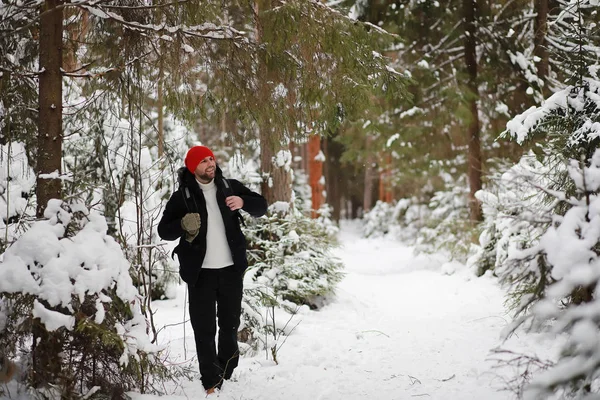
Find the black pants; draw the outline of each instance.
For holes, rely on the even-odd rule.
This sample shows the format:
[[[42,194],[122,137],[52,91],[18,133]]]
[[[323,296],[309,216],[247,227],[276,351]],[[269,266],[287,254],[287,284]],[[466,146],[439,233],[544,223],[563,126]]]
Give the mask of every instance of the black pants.
[[[196,286],[189,285],[189,308],[191,323],[194,331],[196,346],[203,386],[207,389],[214,387],[220,387],[223,379],[229,379],[239,360],[239,351],[237,341],[237,332],[239,327],[243,286],[242,275],[237,267],[232,266],[221,269],[202,269]],[[218,346],[218,353],[215,345],[216,321],[217,316],[219,325]]]

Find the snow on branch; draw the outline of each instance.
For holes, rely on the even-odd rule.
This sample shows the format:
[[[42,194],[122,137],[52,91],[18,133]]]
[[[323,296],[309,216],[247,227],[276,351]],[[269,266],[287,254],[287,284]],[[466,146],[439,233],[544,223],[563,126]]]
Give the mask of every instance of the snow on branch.
[[[85,4],[80,7],[85,9],[98,18],[113,20],[133,30],[142,31],[149,31],[159,33],[180,34],[209,39],[237,39],[245,37],[245,33],[230,26],[224,25],[218,26],[212,23],[206,23],[195,26],[188,26],[184,25],[170,26],[164,23],[159,25],[153,24],[145,24],[127,20],[121,16],[109,10],[107,6],[97,5],[93,6],[88,4]]]
[[[84,205],[77,203],[70,204],[54,199],[49,202],[44,214],[45,219],[34,223],[4,254],[0,266],[0,294],[28,294],[34,296],[32,313],[34,318],[39,318],[48,331],[55,331],[61,328],[72,330],[82,317],[79,308],[90,295],[96,303],[95,315],[87,315],[100,323],[104,320],[105,309],[118,298],[130,311],[131,317],[119,325],[118,332],[124,344],[122,363],[127,364],[130,355],[136,357],[137,349],[149,352],[155,351],[156,347],[152,345],[146,332],[146,321],[140,310],[141,299],[129,273],[130,265],[117,242],[107,234],[108,227],[105,218],[95,211],[88,211]]]
[[[545,398],[558,387],[570,391],[577,399],[588,391],[586,387],[597,378],[600,368],[600,346],[600,330],[598,326],[600,315],[599,300],[592,295],[600,280],[600,259],[597,248],[600,241],[600,196],[597,191],[600,186],[600,150],[596,150],[588,167],[573,159],[569,166],[569,174],[576,184],[577,190],[576,199],[571,200],[575,205],[568,210],[564,216],[556,216],[555,221],[542,236],[539,243],[552,267],[551,274],[555,282],[548,288],[546,297],[533,307],[531,317],[538,323],[556,333],[567,332],[569,337],[561,352],[561,357],[554,366],[536,376],[528,387],[526,394],[532,398]]]
[[[591,76],[584,78],[582,86],[569,86],[564,89],[553,94],[538,107],[533,106],[508,122],[504,135],[509,135],[521,145],[552,116],[575,116],[582,114],[578,125],[571,136],[570,145],[578,143],[582,140],[589,140],[600,137],[600,123],[584,116],[585,111],[591,107],[600,110],[600,81],[597,77],[597,66],[591,66],[587,68]]]
[[[7,222],[12,218],[23,215],[28,204],[27,196],[32,190],[36,182],[35,174],[29,165],[24,144],[19,142],[10,142],[4,145],[0,145],[0,228],[4,228]]]

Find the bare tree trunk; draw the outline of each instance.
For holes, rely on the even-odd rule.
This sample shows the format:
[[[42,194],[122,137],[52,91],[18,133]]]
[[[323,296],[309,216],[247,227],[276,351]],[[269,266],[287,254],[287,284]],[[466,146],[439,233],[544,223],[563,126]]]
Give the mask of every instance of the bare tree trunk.
[[[284,165],[278,165],[278,158],[280,159],[282,155],[280,152],[284,150],[280,144],[274,143],[269,134],[270,130],[265,129],[261,129],[260,134],[261,162],[261,169],[263,176],[263,181],[261,185],[262,194],[266,199],[269,204],[279,201],[291,203],[292,184],[291,173],[291,159]]]
[[[45,387],[57,382],[60,378],[61,374],[62,366],[60,354],[63,350],[63,346],[60,335],[52,331],[48,331],[44,325],[36,320],[31,328],[33,336],[32,351],[32,363],[30,379],[34,387]],[[48,303],[44,301],[44,305],[50,310],[54,310]]]
[[[40,177],[41,174],[49,174],[55,172],[61,173],[62,155],[62,73],[61,75],[63,48],[63,8],[56,8],[62,5],[63,0],[46,0],[41,11],[39,45],[40,50],[39,63],[41,71],[39,83],[38,155],[36,167],[38,175],[36,189],[37,203],[36,216],[42,217],[47,206],[48,201],[53,198],[61,198],[62,190],[61,179]],[[52,332],[48,332],[42,324],[36,323],[32,328],[33,340],[32,351],[33,355],[32,382],[35,387],[44,386],[56,382],[61,374],[60,352],[63,350],[59,335]],[[50,305],[44,305],[51,309]]]
[[[319,217],[317,212],[324,202],[323,193],[324,186],[322,182],[324,176],[323,173],[323,160],[318,158],[321,153],[321,140],[319,135],[313,135],[309,138],[308,147],[309,179],[312,197],[312,210],[311,214],[313,219]]]
[[[303,143],[300,148],[300,157],[301,155],[300,169],[304,171],[308,171],[309,167],[308,160],[308,145],[307,143]]]
[[[369,159],[365,167],[365,171],[364,180],[365,180],[364,187],[364,193],[363,206],[364,212],[370,211],[373,206],[373,193],[375,189],[375,169],[373,163],[374,158],[369,155]]]
[[[468,81],[466,97],[470,114],[470,119],[467,131],[468,135],[468,175],[470,190],[469,197],[470,219],[475,222],[481,220],[482,216],[480,204],[475,197],[475,193],[481,189],[482,181],[482,166],[478,111],[478,107],[477,103],[478,97],[477,77],[476,38],[475,16],[476,12],[476,0],[463,0],[463,6],[465,29],[465,40],[464,44],[466,69],[468,76]]]
[[[39,80],[39,104],[37,172],[38,174],[36,191],[37,199],[37,208],[36,213],[38,217],[42,216],[49,200],[53,198],[61,198],[61,180],[56,178],[48,178],[40,177],[40,174],[49,174],[55,172],[61,173],[62,149],[62,56],[63,12],[62,8],[56,9],[64,2],[60,0],[47,0],[44,4],[40,20],[40,35],[39,40],[40,54],[39,61],[41,72]]]
[[[38,153],[36,167],[38,176],[36,188],[37,204],[36,215],[42,218],[48,202],[51,198],[61,198],[62,191],[60,179],[43,177],[39,175],[61,172],[62,150],[62,73],[61,75],[63,47],[62,37],[63,33],[63,8],[56,8],[62,5],[63,1],[59,0],[46,0],[41,11],[39,45],[40,50],[39,61],[41,73],[39,79]],[[38,387],[54,383],[61,374],[61,364],[59,355],[62,349],[59,336],[52,332],[48,332],[41,323],[37,323],[32,327],[33,341],[32,350],[33,372],[31,379],[34,386]]]
[[[360,200],[357,196],[353,195],[352,195],[350,200],[351,206],[351,210],[350,214],[352,219],[356,219],[360,217],[360,213],[361,205]]]
[[[375,162],[375,158],[371,150],[371,146],[372,138],[369,136],[366,141],[366,146],[368,154],[364,168],[364,189],[363,206],[364,212],[370,211],[373,205],[374,192],[375,188],[375,179],[376,171],[374,166]]]
[[[329,137],[324,140],[326,157],[325,164],[326,187],[328,204],[333,208],[332,213],[332,219],[337,222],[340,220],[342,207],[342,192],[341,194],[342,180],[346,178],[343,175],[340,160],[343,150],[342,145],[334,140],[334,137]]]
[[[262,194],[266,199],[269,204],[279,201],[291,203],[292,185],[291,159],[283,164],[284,147],[280,142],[274,139],[272,128],[267,122],[263,122],[259,128],[259,132],[261,155],[261,168],[263,176],[263,181],[261,185]],[[255,0],[254,5],[256,32],[256,40],[260,44],[263,34],[263,30],[258,17],[261,10],[266,10],[271,8],[271,0]],[[260,64],[258,74],[261,78],[261,82],[267,82],[269,73],[266,64]],[[265,99],[269,98],[268,88],[264,85],[260,89],[259,97]],[[288,149],[286,154],[291,155]]]
[[[534,5],[536,16],[534,24],[534,56],[538,56],[540,60],[537,64],[537,75],[544,82],[544,86],[542,88],[542,93],[545,99],[549,94],[549,91],[546,79],[548,75],[549,65],[549,54],[546,39],[548,28],[547,23],[549,7],[548,0],[535,0]]]
[[[391,155],[387,154],[385,158],[385,165],[383,169],[379,175],[379,200],[386,203],[391,203],[393,200],[393,195],[391,181]]]

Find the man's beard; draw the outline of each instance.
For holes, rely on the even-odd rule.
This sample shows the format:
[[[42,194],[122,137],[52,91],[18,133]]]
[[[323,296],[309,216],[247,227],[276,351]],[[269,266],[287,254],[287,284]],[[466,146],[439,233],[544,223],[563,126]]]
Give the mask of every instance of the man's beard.
[[[197,175],[198,180],[208,183],[214,179],[216,171],[214,169],[213,171],[209,173],[205,172],[206,173]]]

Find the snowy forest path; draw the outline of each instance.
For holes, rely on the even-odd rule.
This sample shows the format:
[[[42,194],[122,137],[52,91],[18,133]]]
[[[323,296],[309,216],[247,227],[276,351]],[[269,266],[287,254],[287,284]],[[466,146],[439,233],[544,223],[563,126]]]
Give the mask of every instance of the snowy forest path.
[[[307,398],[338,399],[408,399],[418,397],[441,399],[508,399],[509,393],[496,390],[502,386],[490,370],[489,351],[498,344],[500,331],[507,324],[501,291],[491,278],[470,279],[467,274],[446,275],[442,273],[445,258],[440,255],[414,255],[413,249],[393,240],[381,239],[362,239],[351,226],[346,226],[340,236],[342,247],[336,252],[345,265],[346,278],[339,285],[335,301],[316,314],[317,318],[302,322],[302,332],[321,332],[322,337],[338,338],[320,345],[320,337],[314,337],[314,365],[321,365],[324,370],[332,369],[338,373],[337,377],[316,376],[318,386],[329,386],[329,393],[323,392]],[[286,357],[284,348],[282,357]]]
[[[447,263],[442,255],[414,255],[413,249],[394,240],[361,238],[355,226],[346,223],[340,233],[341,247],[335,252],[345,265],[345,277],[338,287],[336,296],[318,311],[303,310],[290,324],[299,323],[278,352],[279,366],[266,358],[264,351],[252,357],[242,357],[231,381],[227,381],[218,395],[219,399],[244,400],[372,400],[396,400],[420,398],[447,400],[514,399],[513,393],[499,390],[506,385],[489,351],[501,344],[500,333],[509,320],[503,305],[504,295],[492,277],[475,278],[463,265]],[[178,394],[168,398],[187,399],[204,398],[201,383],[183,381]],[[173,354],[179,352],[184,339],[193,350],[193,335],[189,328],[185,335],[175,330],[169,334],[169,347]],[[511,349],[536,349],[538,336],[520,335],[510,340]],[[174,323],[181,318],[183,292],[178,300],[169,300],[164,303],[176,302],[178,309],[166,314],[161,323]],[[149,400],[155,397],[137,395],[134,400]]]
[[[459,399],[509,399],[512,394],[498,390],[502,385],[489,363],[490,350],[500,343],[500,332],[507,322],[503,305],[503,294],[492,278],[471,279],[465,274],[446,275],[441,272],[445,259],[441,256],[414,256],[413,249],[395,241],[383,239],[362,239],[352,225],[346,225],[340,234],[341,246],[336,252],[345,265],[345,277],[339,286],[334,300],[319,311],[305,315],[297,329],[280,351],[280,365],[272,368],[261,362],[261,368],[241,364],[240,381],[246,382],[243,399],[305,399],[310,400],[367,399],[397,400],[419,398],[452,400]],[[253,372],[243,372],[244,366]]]

